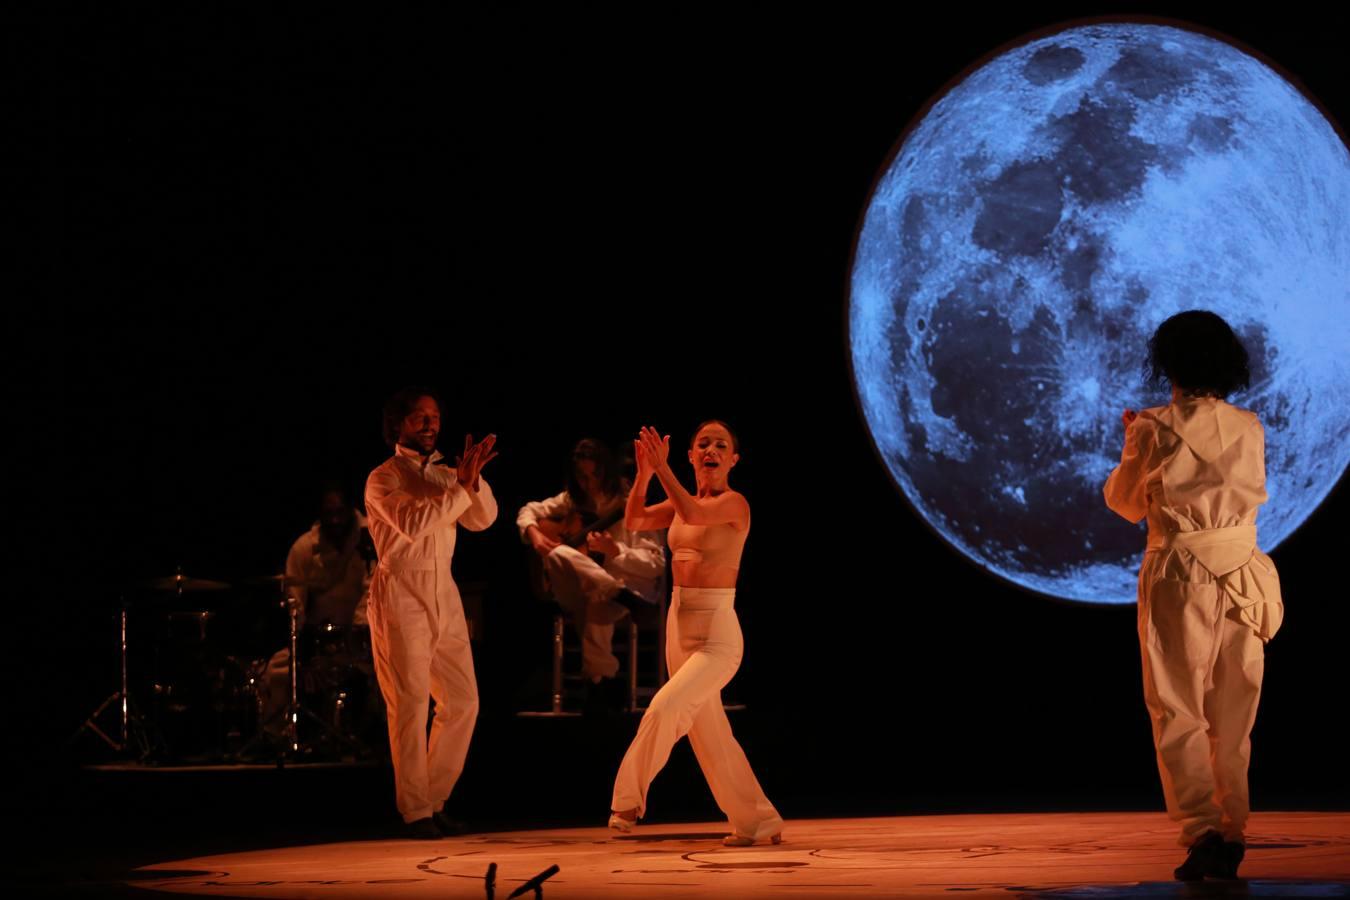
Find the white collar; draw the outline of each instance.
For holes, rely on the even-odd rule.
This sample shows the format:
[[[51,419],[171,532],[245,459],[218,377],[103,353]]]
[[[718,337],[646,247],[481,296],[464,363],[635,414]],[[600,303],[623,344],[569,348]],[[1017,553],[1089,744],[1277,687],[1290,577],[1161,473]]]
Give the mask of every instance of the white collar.
[[[436,463],[445,458],[439,450],[434,449],[430,457],[425,458],[417,451],[406,447],[400,443],[395,445],[395,453],[396,457],[403,457],[414,462],[424,471],[428,465]]]

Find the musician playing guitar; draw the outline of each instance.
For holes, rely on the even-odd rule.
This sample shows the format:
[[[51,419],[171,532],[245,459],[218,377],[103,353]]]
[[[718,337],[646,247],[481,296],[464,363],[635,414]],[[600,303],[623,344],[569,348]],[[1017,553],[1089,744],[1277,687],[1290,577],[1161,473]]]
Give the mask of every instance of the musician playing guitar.
[[[540,561],[540,583],[535,586],[540,595],[550,595],[570,616],[582,642],[582,672],[593,685],[591,696],[610,706],[620,696],[617,682],[618,661],[612,650],[614,624],[629,614],[628,609],[657,604],[665,567],[664,542],[658,532],[629,532],[624,525],[624,507],[629,486],[620,476],[613,453],[599,440],[583,439],[575,446],[566,490],[554,497],[524,504],[516,519],[523,541],[532,547]]]

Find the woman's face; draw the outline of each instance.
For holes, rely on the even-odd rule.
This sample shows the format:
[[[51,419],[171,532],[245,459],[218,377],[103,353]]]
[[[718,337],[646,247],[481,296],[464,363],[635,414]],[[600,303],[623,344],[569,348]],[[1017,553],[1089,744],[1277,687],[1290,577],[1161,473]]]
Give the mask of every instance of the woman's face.
[[[732,437],[725,427],[717,423],[706,424],[696,435],[689,451],[689,459],[697,476],[701,478],[705,476],[724,479],[731,469],[739,461],[739,455],[734,452]]]

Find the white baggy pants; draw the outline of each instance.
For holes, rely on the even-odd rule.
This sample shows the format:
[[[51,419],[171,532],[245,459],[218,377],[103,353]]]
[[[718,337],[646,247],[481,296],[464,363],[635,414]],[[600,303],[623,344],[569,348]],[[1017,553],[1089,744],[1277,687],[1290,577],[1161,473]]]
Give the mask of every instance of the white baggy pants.
[[[1219,583],[1190,582],[1159,577],[1163,553],[1150,550],[1141,569],[1138,618],[1145,700],[1150,716],[1167,812],[1183,829],[1178,843],[1188,847],[1210,829],[1221,833],[1225,840],[1241,842],[1250,811],[1247,775],[1250,756],[1250,733],[1256,716],[1264,668],[1264,642],[1258,633],[1242,616],[1242,610]]]
[[[424,559],[379,566],[374,576],[368,610],[375,669],[386,707],[398,810],[406,823],[426,818],[442,808],[462,772],[478,712],[478,698],[468,630],[459,593],[450,573],[449,560]],[[436,709],[429,742],[427,736],[429,697],[435,698]]]
[[[583,675],[593,681],[617,676],[619,664],[612,647],[615,623],[627,615],[627,609],[607,598],[613,597],[623,585],[586,553],[564,544],[557,547],[544,559],[543,565],[554,599],[570,616],[581,641]]]
[[[742,634],[734,609],[735,589],[682,588],[674,587],[667,623],[667,661],[672,677],[653,697],[618,771],[610,809],[621,811],[636,808],[638,817],[644,816],[648,788],[669,757],[675,742],[686,733],[716,802],[729,821],[735,835],[761,840],[781,832],[783,821],[765,795],[731,729],[719,693],[737,671],[743,652]]]

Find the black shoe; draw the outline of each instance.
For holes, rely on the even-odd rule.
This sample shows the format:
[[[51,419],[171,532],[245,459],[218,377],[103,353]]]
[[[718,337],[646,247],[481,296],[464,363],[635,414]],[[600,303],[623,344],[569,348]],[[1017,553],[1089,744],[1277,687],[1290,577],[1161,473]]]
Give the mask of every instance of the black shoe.
[[[1223,848],[1223,839],[1216,831],[1208,831],[1190,846],[1186,861],[1174,870],[1174,879],[1181,881],[1197,881],[1214,871],[1221,863]]]
[[[617,678],[603,678],[598,682],[589,682],[583,708],[583,716],[590,717],[620,716],[624,711],[626,703],[626,689],[623,683]]]
[[[467,823],[450,817],[443,808],[433,814],[432,820],[443,836],[452,836],[465,834],[470,830]]]
[[[407,838],[423,840],[435,840],[443,836],[432,816],[404,824],[404,836]]]
[[[1245,847],[1243,843],[1230,841],[1224,841],[1216,857],[1216,862],[1212,869],[1206,872],[1207,877],[1228,880],[1238,880],[1237,870],[1245,855]]]

